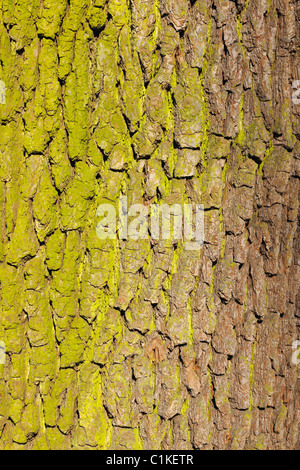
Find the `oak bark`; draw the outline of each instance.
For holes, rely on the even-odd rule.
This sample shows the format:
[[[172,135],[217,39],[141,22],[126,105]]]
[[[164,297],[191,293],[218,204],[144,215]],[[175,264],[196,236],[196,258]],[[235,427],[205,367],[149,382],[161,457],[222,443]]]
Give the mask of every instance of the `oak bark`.
[[[0,78],[7,88],[0,106],[0,299],[1,303],[0,338],[5,344],[5,364],[0,365],[0,449],[296,449],[299,445],[299,369],[293,347],[299,338],[299,191],[300,107],[294,85],[299,78],[299,4],[294,0],[42,0],[0,0]],[[187,251],[179,240],[100,240],[96,233],[98,206],[103,203],[118,204],[119,195],[126,195],[130,204],[203,204],[205,209],[205,239],[201,251]]]

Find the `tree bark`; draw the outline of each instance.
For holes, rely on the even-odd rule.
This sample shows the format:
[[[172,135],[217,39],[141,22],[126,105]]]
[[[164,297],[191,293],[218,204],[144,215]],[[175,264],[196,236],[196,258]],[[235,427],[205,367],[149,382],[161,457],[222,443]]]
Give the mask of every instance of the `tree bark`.
[[[297,350],[299,335],[299,230],[298,226],[300,106],[297,91],[299,76],[299,4],[294,0],[32,0],[0,0],[0,78],[2,85],[0,112],[0,199],[1,207],[0,274],[0,338],[5,348],[5,364],[0,365],[0,449],[299,449],[299,372]],[[128,204],[204,204],[205,240],[201,250],[186,250],[182,241],[145,239],[100,239],[97,235],[97,207],[103,203],[117,205],[120,195],[128,197]]]

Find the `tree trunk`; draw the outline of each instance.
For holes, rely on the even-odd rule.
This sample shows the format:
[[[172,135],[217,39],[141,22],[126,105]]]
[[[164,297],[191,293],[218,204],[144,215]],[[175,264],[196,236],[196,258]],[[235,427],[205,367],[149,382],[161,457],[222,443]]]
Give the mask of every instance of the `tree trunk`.
[[[299,89],[299,4],[294,0],[42,0],[0,0],[0,77],[2,90],[0,109],[0,190],[1,212],[0,269],[1,297],[0,340],[5,351],[0,368],[0,449],[293,449],[299,447],[299,308],[299,238],[298,223],[300,107]],[[126,196],[128,205],[179,204],[204,204],[204,243],[200,250],[188,250],[181,239],[101,239],[95,230],[100,220],[97,208],[104,203],[118,207],[120,196]]]

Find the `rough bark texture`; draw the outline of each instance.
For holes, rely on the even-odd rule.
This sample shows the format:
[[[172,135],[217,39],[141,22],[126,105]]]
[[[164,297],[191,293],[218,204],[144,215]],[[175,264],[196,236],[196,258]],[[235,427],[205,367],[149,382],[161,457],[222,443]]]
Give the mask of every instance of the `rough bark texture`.
[[[299,370],[292,360],[292,342],[300,338],[297,299],[299,280],[299,237],[298,226],[300,105],[292,101],[292,83],[299,77],[299,4],[294,0],[32,0],[0,0],[0,78],[6,85],[6,104],[0,104],[0,194],[1,214],[0,267],[1,299],[0,338],[6,345],[6,364],[0,366],[0,449],[296,449],[299,433]],[[129,203],[202,203],[205,207],[205,242],[201,251],[187,251],[177,242],[101,240],[96,236],[96,209],[101,202],[117,202],[119,194],[127,194]]]

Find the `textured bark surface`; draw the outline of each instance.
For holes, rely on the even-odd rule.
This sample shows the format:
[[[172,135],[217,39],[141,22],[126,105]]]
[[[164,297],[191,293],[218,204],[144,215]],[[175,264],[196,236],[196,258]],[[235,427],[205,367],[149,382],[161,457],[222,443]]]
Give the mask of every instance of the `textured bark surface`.
[[[33,0],[0,0],[0,79],[6,84],[6,102],[0,105],[0,287],[1,303],[0,338],[6,346],[6,363],[0,366],[0,449],[294,449],[299,447],[299,368],[292,360],[292,343],[299,338],[299,233],[298,229],[300,105],[292,101],[293,81],[299,79],[299,4],[294,0]],[[120,194],[127,195],[129,203],[203,203],[205,208],[205,244],[200,251],[185,251],[180,242],[100,240],[96,234],[96,209],[102,202],[117,203]]]

